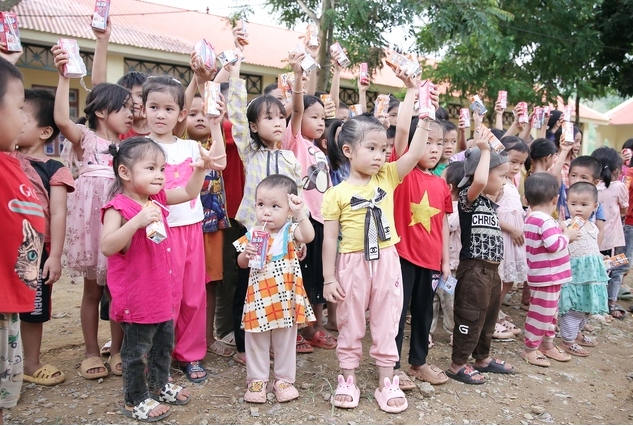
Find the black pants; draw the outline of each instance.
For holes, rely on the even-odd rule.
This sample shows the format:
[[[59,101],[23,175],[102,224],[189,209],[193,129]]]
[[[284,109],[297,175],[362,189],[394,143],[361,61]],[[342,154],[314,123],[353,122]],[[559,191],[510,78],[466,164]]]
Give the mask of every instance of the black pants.
[[[245,268],[247,269],[240,268],[238,274],[238,279],[233,302],[233,317],[234,333],[237,352],[245,352],[245,332],[241,327],[245,299],[248,287],[250,268]]]
[[[411,318],[411,335],[408,361],[410,365],[417,366],[424,365],[429,351],[428,340],[433,317],[433,301],[435,293],[432,286],[432,280],[440,277],[438,272],[418,266],[402,258],[400,258],[404,292],[403,305],[396,342],[400,359],[401,355],[407,312],[410,304]],[[395,369],[401,369],[400,360],[395,364]]]
[[[233,311],[233,303],[238,280],[239,267],[237,264],[237,254],[233,242],[245,234],[245,228],[233,219],[230,219],[231,227],[225,229],[224,232],[223,280],[215,284],[216,298],[215,325],[217,337],[222,338],[234,330]]]

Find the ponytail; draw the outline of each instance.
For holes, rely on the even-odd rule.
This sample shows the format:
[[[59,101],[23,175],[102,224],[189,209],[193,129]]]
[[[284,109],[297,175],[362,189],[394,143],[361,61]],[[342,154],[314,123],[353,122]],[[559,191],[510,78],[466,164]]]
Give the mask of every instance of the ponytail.
[[[338,134],[340,129],[344,123],[342,120],[334,120],[329,127],[328,131],[327,140],[327,155],[330,162],[330,167],[333,171],[337,170],[344,164],[348,161],[347,157],[343,153],[341,147],[338,142]]]
[[[608,188],[612,180],[612,175],[620,170],[621,170],[623,162],[617,151],[612,148],[604,147],[599,147],[590,155],[599,161],[601,167],[600,178],[604,183],[607,188]]]

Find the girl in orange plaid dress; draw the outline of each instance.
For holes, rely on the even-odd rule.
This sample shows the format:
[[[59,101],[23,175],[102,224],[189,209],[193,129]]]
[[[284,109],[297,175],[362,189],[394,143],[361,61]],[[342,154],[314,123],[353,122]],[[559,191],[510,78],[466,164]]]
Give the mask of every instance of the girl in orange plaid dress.
[[[275,174],[267,177],[260,182],[256,190],[256,217],[261,228],[250,229],[246,235],[234,242],[238,254],[238,263],[241,268],[250,268],[249,282],[242,319],[242,326],[245,331],[247,378],[248,386],[244,398],[247,402],[266,403],[266,390],[269,374],[271,343],[274,356],[274,366],[275,380],[272,389],[279,403],[296,399],[299,395],[293,384],[296,376],[296,343],[297,327],[316,321],[303,285],[299,262],[295,249],[295,243],[310,243],[314,237],[314,230],[303,206],[303,200],[299,197],[296,183],[286,176]]]

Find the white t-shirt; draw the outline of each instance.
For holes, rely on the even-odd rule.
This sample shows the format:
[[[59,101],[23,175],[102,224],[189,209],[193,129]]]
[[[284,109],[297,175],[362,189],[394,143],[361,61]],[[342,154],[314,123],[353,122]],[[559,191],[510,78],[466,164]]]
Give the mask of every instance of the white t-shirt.
[[[168,144],[159,143],[165,152],[166,160],[165,178],[166,180],[165,189],[182,188],[186,187],[188,180],[192,175],[194,170],[191,164],[200,158],[198,143],[192,140],[185,140],[177,138],[175,143]],[[199,195],[191,201],[175,205],[169,206],[168,223],[170,227],[175,227],[193,224],[202,221],[204,217],[203,209]]]

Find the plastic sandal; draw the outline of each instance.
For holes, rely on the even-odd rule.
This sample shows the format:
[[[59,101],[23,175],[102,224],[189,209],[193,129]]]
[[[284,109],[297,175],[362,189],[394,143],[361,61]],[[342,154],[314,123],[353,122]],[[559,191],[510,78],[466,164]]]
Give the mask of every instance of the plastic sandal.
[[[399,377],[394,375],[392,383],[386,376],[384,379],[384,385],[382,390],[376,389],[374,393],[374,396],[379,405],[380,409],[388,413],[399,413],[405,411],[408,407],[408,402],[403,392],[399,387]],[[399,398],[404,398],[404,404],[399,406],[391,406],[387,403],[392,399],[396,399]]]
[[[542,367],[550,367],[550,363],[546,356],[538,350],[534,351],[528,351],[530,352],[525,351],[521,353],[521,357],[529,364]]]
[[[415,384],[408,375],[401,370],[398,370],[394,371],[394,375],[397,375],[399,378],[399,385],[401,390],[405,391],[412,390],[416,388]]]
[[[421,381],[427,382],[433,385],[438,385],[446,383],[448,381],[448,377],[446,376],[445,372],[435,365],[430,364],[426,366],[429,368],[419,369],[410,368],[407,373],[412,376]]]
[[[189,363],[181,364],[180,367],[181,371],[186,375],[187,379],[194,383],[200,383],[204,382],[207,378],[206,370],[202,366],[199,361],[194,361]],[[192,378],[192,373],[205,373],[203,377]]]
[[[236,345],[235,339],[234,332],[230,332],[221,339],[222,340],[220,341],[229,346],[235,347]]]
[[[314,351],[313,347],[308,342],[302,335],[298,334],[297,333],[296,346],[296,352],[299,353],[313,353]]]
[[[85,359],[81,362],[80,371],[81,375],[86,379],[91,380],[108,377],[109,373],[103,361],[100,357],[94,357]],[[96,372],[90,373],[87,371],[95,369],[103,369],[103,372]]]
[[[252,380],[248,385],[247,390],[244,396],[244,400],[251,403],[266,403],[266,391],[267,383],[261,380]]]
[[[330,399],[330,403],[339,408],[354,408],[358,406],[360,395],[360,391],[358,387],[354,384],[352,375],[349,375],[346,381],[342,375],[338,375],[338,384],[334,394]],[[341,396],[341,395],[350,397],[352,401],[339,401],[334,398],[337,396]]]
[[[485,373],[508,374],[514,374],[515,372],[514,368],[506,369],[506,362],[497,358],[493,358],[487,366],[483,367],[476,367],[480,372]]]
[[[505,319],[500,323],[502,327],[503,327],[514,334],[515,336],[522,333],[522,330],[514,324],[507,319]]]
[[[110,355],[111,345],[112,341],[111,340],[107,342],[106,342],[100,350],[101,357],[102,356],[108,356]]]
[[[470,384],[477,385],[486,383],[487,380],[485,378],[481,379],[474,379],[473,376],[480,375],[482,374],[479,371],[470,366],[462,367],[456,374],[449,369],[446,370],[445,373],[448,377],[466,384]]]
[[[556,344],[554,347],[547,349],[539,348],[539,350],[542,354],[548,358],[552,359],[559,362],[568,362],[573,358],[558,346]]]
[[[590,352],[589,352],[584,349],[579,345],[575,343],[569,346],[568,346],[564,344],[562,345],[562,349],[569,354],[572,355],[580,357],[586,357],[590,355]]]
[[[290,401],[298,398],[299,394],[298,390],[294,386],[294,385],[281,380],[278,380],[273,383],[273,391],[278,402],[281,403]]]
[[[191,397],[189,394],[184,400],[180,400],[176,397],[186,388],[181,386],[172,384],[173,383],[166,383],[161,389],[158,395],[151,395],[152,398],[157,401],[175,405],[185,405],[190,401]]]
[[[332,335],[328,335],[322,331],[317,331],[312,338],[312,339],[307,342],[312,346],[327,349],[332,349],[336,348],[337,344],[336,339]]]
[[[495,329],[492,336],[493,339],[505,341],[513,341],[507,339],[513,339],[514,337],[514,333],[508,330],[500,324],[496,322],[495,327]]]
[[[165,418],[171,414],[171,410],[170,410],[163,414],[154,417],[150,416],[151,411],[158,407],[160,403],[151,398],[147,398],[147,399],[143,401],[135,406],[130,411],[126,406],[122,410],[125,416],[141,421],[146,422],[155,422],[161,420]]]
[[[207,352],[223,357],[231,357],[235,354],[235,350],[234,350],[229,347],[223,342],[219,340],[215,340],[211,345],[207,347]]]
[[[54,386],[60,384],[64,382],[66,377],[63,372],[56,367],[49,364],[46,364],[41,367],[35,371],[32,375],[23,374],[23,381],[29,383],[33,383],[46,386]]]
[[[117,376],[122,376],[123,372],[123,365],[120,353],[116,353],[118,354],[111,355],[108,360],[107,363],[109,366],[113,374]]]
[[[581,335],[580,339],[578,336],[575,340],[575,343],[581,346],[588,347],[593,347],[597,346],[597,342],[593,339],[590,338],[584,334],[581,334]]]

